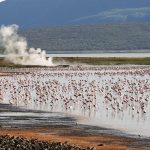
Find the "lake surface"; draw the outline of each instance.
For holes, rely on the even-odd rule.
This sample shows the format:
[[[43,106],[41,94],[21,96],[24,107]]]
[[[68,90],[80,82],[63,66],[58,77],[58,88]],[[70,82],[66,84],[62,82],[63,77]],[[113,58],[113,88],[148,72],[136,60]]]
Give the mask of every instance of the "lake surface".
[[[149,52],[137,53],[139,52],[135,53],[124,53],[126,52],[122,53],[108,53],[110,52],[106,53],[74,53],[72,52],[68,53],[56,52],[58,53],[54,52],[50,54],[47,54],[47,57],[122,57],[137,58],[141,58],[150,57],[150,53]],[[7,55],[1,55],[0,53],[0,57],[4,57]]]
[[[135,58],[139,58],[150,57],[150,53],[111,53],[107,52],[109,53],[67,53],[63,54],[61,53],[47,54],[48,57],[124,57]]]
[[[55,67],[51,68],[28,68],[12,69],[8,69],[8,71],[13,73],[9,76],[0,76],[0,96],[1,102],[11,104],[15,106],[22,106],[29,109],[38,110],[44,110],[52,112],[61,112],[70,115],[80,116],[82,118],[77,121],[82,124],[94,125],[121,130],[124,132],[137,135],[150,136],[150,66],[103,66],[99,67],[89,66],[83,66],[79,67],[73,66],[72,67],[66,68]]]

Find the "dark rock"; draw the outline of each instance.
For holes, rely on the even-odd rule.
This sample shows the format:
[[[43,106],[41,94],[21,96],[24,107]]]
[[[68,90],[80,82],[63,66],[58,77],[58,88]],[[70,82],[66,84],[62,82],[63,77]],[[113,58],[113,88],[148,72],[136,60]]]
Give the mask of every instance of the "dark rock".
[[[104,146],[104,144],[100,143],[102,144],[98,144],[97,146]]]
[[[7,135],[5,136],[0,136],[0,150],[7,150],[5,149],[10,150],[94,150],[94,148],[91,148],[89,147],[85,149],[78,147],[79,146],[69,145],[66,141],[65,143],[57,142],[52,142],[52,143],[41,141],[36,140],[38,139],[34,139],[28,140],[23,138],[17,137],[13,137],[15,136],[10,137]]]

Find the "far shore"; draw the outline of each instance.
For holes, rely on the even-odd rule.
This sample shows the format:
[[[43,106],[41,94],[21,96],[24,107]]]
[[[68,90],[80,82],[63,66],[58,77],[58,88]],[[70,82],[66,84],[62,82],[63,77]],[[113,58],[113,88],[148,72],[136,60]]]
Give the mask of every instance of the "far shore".
[[[142,52],[98,52],[94,53],[90,52],[69,52],[71,51],[67,52],[67,50],[65,53],[61,52],[57,52],[57,50],[55,53],[51,53],[46,55],[48,57],[93,57],[108,58],[114,57],[119,58],[145,58],[150,57],[150,52],[146,52],[144,51],[145,52],[140,51]],[[0,58],[2,58],[6,57],[6,55],[0,54]]]
[[[150,65],[150,53],[103,53],[101,54],[48,54],[47,57],[52,57],[53,63],[55,66],[64,65],[64,66],[69,65]],[[26,65],[14,64],[7,59],[5,59],[5,57],[8,58],[4,55],[0,55],[0,67],[35,67],[37,66]],[[16,57],[20,57],[22,56],[18,56]]]

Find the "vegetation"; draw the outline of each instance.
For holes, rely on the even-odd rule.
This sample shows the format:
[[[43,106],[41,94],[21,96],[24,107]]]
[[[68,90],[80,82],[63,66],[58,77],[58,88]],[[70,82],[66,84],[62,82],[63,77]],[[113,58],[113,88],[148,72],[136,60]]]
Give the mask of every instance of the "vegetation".
[[[55,58],[52,60],[56,63],[61,64],[81,64],[96,65],[122,65],[126,64],[139,65],[150,65],[150,58],[119,58],[115,57],[107,58],[95,58],[89,57],[91,58],[87,57],[64,57],[62,58]]]
[[[126,50],[130,51],[145,50],[149,50],[150,48],[150,23],[143,23],[139,24],[135,23],[130,23],[132,24],[120,24],[114,25],[110,24],[104,25],[92,25],[70,26],[49,27],[45,28],[37,28],[21,31],[20,34],[26,37],[29,43],[30,48],[31,47],[39,47],[48,51],[48,53],[54,53],[61,52],[61,50],[63,54],[64,51],[72,53],[77,52],[75,51],[81,52],[85,52],[90,51],[88,52],[111,51],[121,51]]]
[[[12,63],[7,60],[3,59],[5,58],[0,58],[0,67],[13,67],[18,66]]]
[[[0,47],[0,54],[3,54],[4,52],[4,48]]]
[[[53,62],[58,65],[63,65],[65,67],[68,65],[79,64],[96,65],[122,65],[126,64],[139,65],[150,65],[150,58],[112,58],[114,57],[110,58],[97,58],[81,57],[65,57],[61,58],[59,57],[55,57],[54,59],[53,57]],[[36,66],[28,66],[16,65],[2,58],[0,60],[0,67],[38,67]]]

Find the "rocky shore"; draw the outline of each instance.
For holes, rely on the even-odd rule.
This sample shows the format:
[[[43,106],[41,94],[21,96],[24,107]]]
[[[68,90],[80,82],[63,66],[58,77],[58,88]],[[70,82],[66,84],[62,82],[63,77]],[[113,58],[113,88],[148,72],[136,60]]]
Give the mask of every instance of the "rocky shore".
[[[87,147],[89,148],[84,149],[78,146],[70,145],[66,142],[64,143],[58,142],[54,142],[50,143],[45,141],[44,143],[44,141],[40,141],[36,139],[27,139],[19,137],[11,137],[7,135],[5,136],[0,136],[0,150],[94,150],[94,148]]]

